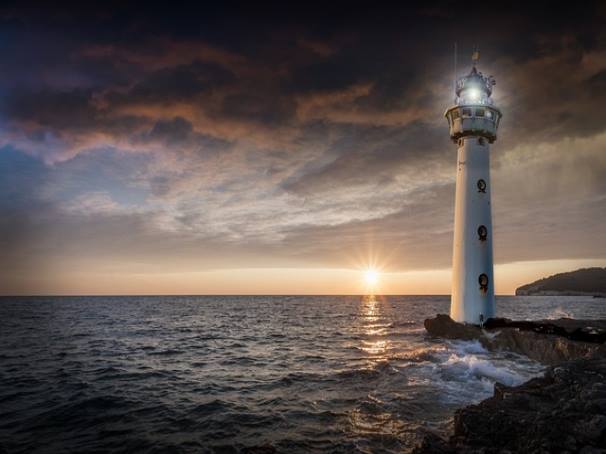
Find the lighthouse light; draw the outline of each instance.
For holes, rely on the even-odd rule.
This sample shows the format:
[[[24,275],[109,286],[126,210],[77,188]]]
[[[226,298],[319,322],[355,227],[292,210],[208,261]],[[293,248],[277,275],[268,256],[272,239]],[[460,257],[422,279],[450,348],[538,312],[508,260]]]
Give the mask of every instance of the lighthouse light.
[[[465,91],[465,97],[468,101],[475,102],[479,102],[481,98],[482,93],[481,92],[478,88],[472,87]]]

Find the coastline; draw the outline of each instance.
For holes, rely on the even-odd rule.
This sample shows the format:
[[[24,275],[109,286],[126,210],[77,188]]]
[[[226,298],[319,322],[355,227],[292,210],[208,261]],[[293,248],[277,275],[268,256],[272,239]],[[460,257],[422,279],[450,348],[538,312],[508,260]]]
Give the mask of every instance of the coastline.
[[[477,340],[488,350],[506,350],[527,356],[549,366],[544,375],[530,380],[518,386],[510,387],[495,382],[493,396],[479,403],[455,410],[453,432],[447,440],[429,431],[413,452],[417,454],[442,453],[490,453],[513,452],[542,453],[559,452],[604,453],[606,445],[606,320],[581,320],[567,319],[518,322],[505,319],[489,319],[484,328],[454,322],[446,315],[441,314],[425,321],[425,328],[430,336],[452,339]]]

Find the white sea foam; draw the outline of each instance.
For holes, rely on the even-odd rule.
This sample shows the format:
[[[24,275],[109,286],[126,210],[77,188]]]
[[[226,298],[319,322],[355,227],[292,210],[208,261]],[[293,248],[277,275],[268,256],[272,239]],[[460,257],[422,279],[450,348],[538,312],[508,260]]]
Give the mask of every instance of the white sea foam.
[[[446,362],[444,367],[453,367],[457,369],[460,374],[461,378],[472,379],[487,379],[493,382],[497,381],[510,386],[516,385],[521,383],[525,380],[522,375],[507,367],[507,365],[499,366],[487,359],[484,359],[472,354],[461,356],[452,354]]]
[[[492,395],[495,381],[510,386],[516,386],[526,381],[541,372],[542,367],[534,362],[520,358],[512,359],[506,358],[498,353],[487,351],[478,340],[473,341],[464,341],[448,342],[445,350],[439,353],[437,364],[434,364],[434,373],[441,385],[446,391],[445,395],[446,401],[457,402],[477,402]]]
[[[552,313],[547,316],[547,319],[572,318],[574,318],[572,314],[568,311],[564,310],[562,307],[558,307],[554,309]]]
[[[456,353],[464,355],[467,354],[484,354],[489,353],[481,344],[478,340],[473,340],[471,341],[455,341],[447,342],[447,345],[455,351]]]

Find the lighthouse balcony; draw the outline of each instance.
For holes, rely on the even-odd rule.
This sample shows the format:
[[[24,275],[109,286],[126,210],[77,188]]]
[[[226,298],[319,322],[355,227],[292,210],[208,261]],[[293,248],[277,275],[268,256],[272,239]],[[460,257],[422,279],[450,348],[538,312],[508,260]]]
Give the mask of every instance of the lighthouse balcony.
[[[450,131],[450,137],[456,143],[461,137],[472,136],[478,136],[485,137],[491,143],[496,140],[498,127],[501,117],[500,111],[495,107],[483,105],[482,106],[474,105],[457,105],[446,111],[445,116],[448,120]]]

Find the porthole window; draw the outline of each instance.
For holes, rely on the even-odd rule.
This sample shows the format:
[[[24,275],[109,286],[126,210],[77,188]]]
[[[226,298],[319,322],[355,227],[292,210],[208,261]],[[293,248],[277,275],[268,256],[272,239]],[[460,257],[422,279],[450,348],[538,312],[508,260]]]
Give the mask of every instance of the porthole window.
[[[486,180],[480,179],[477,182],[477,184],[478,192],[485,193],[486,191],[487,185],[485,181]]]
[[[478,140],[479,145],[484,146],[485,144],[485,139],[482,137],[481,136]]]
[[[483,273],[481,274],[480,274],[478,278],[478,282],[480,286],[480,290],[486,292],[488,288],[488,286],[489,280],[487,274]]]
[[[477,108],[475,111],[475,115],[478,117],[484,117],[485,115],[485,110],[482,108]]]
[[[486,241],[488,232],[488,231],[485,225],[480,225],[477,230],[478,236],[480,241]]]
[[[462,116],[465,117],[470,117],[472,116],[472,112],[470,108],[463,108],[462,111]]]

